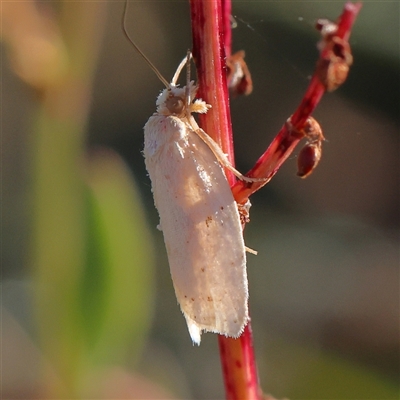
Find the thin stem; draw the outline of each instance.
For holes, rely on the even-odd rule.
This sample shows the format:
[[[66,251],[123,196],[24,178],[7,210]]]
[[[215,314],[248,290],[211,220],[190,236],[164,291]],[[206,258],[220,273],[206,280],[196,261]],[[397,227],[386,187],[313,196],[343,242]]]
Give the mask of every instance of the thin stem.
[[[232,134],[228,93],[226,77],[224,29],[230,28],[230,10],[230,0],[220,1],[209,1],[191,0],[191,8],[193,43],[193,53],[197,68],[199,87],[199,96],[213,107],[209,112],[201,117],[201,126],[220,146],[232,164],[234,160]],[[226,398],[234,400],[251,399],[257,400],[262,398],[258,382],[258,376],[254,353],[250,321],[239,339],[234,339],[223,336],[218,336],[226,394]],[[232,185],[236,179],[230,171],[226,171],[228,179]],[[230,42],[228,48],[230,52]]]
[[[236,182],[232,189],[235,199],[239,203],[244,204],[252,193],[258,190],[267,183],[275,174],[283,163],[290,155],[298,143],[304,136],[300,132],[305,123],[317,106],[326,90],[318,75],[318,68],[319,62],[304,96],[300,104],[290,119],[292,129],[285,123],[266,151],[258,160],[255,165],[245,176],[260,178],[266,178],[266,182],[257,182],[251,185],[240,181]],[[334,36],[347,42],[350,35],[352,26],[362,6],[361,3],[351,3],[346,3],[343,11],[337,22],[337,30]],[[326,51],[321,51],[319,60],[323,60],[326,55]]]
[[[196,64],[197,70],[199,89],[198,96],[213,107],[205,114],[200,116],[200,124],[203,130],[216,141],[227,155],[231,163],[234,164],[234,154],[228,92],[226,81],[225,51],[224,44],[221,40],[223,35],[222,18],[222,8],[220,0],[216,1],[191,0],[191,9],[193,44],[193,56]],[[230,171],[226,171],[229,183],[234,184],[235,180],[233,175]]]
[[[214,107],[205,115],[201,116],[201,126],[220,146],[233,164],[233,155],[232,134],[226,76],[225,56],[231,52],[231,39],[229,22],[230,16],[230,0],[209,1],[205,0],[191,0],[191,10],[193,41],[193,53],[198,72],[199,96]],[[341,43],[346,52],[351,28],[361,7],[361,3],[346,3],[342,14],[337,21],[337,31],[323,38],[325,45],[321,51],[316,70],[302,101],[293,115],[283,126],[265,153],[261,156],[247,176],[266,179],[262,182],[250,183],[236,180],[229,170],[227,174],[236,201],[241,204],[245,203],[250,195],[269,182],[302,138],[306,136],[304,128],[326,90],[333,90],[346,80],[347,73],[342,71],[350,66],[351,53],[339,61],[339,68],[332,70],[342,74],[330,76],[331,67],[335,67],[336,57],[330,45]],[[250,322],[239,339],[233,339],[219,336],[219,345],[227,399],[235,400],[244,399],[261,400],[263,396],[258,381],[258,377],[254,354]]]

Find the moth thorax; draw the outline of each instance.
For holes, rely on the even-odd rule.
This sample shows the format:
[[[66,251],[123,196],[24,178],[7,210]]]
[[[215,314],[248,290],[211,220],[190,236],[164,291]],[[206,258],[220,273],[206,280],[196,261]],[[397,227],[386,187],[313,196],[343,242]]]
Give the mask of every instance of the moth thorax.
[[[180,115],[184,114],[185,104],[184,100],[180,97],[170,94],[166,101],[165,100],[165,105],[170,112],[175,115]]]

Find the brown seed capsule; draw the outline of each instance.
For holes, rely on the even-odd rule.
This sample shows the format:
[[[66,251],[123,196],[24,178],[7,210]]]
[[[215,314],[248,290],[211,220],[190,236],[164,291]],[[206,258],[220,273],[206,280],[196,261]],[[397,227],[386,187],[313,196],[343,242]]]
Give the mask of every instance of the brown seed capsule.
[[[245,52],[243,51],[239,51],[229,57],[226,61],[227,69],[227,76],[228,86],[233,96],[242,95],[248,95],[252,92],[253,88],[252,80],[250,72],[245,61],[244,62]]]
[[[331,91],[336,90],[339,86],[343,84],[346,79],[353,60],[350,47],[348,42],[338,37],[326,35],[325,40],[320,43],[322,55],[317,64],[316,72],[319,79],[325,87],[327,91]]]
[[[326,19],[319,19],[316,24],[316,28],[320,31],[322,39],[318,44],[318,47],[321,53],[321,56],[317,64],[316,72],[321,82],[325,87],[327,91],[332,91],[338,88],[346,80],[349,70],[349,68],[353,61],[350,47],[347,41],[337,36],[336,35],[338,27],[337,24]]]
[[[306,121],[306,122],[302,130],[301,130],[308,139],[309,144],[310,143],[320,142],[326,139],[323,137],[322,129],[319,123],[314,118],[310,116]]]
[[[304,178],[311,174],[318,164],[320,160],[322,152],[322,141],[325,140],[320,125],[314,118],[310,116],[307,119],[303,127],[299,130],[292,125],[289,118],[287,122],[288,129],[290,129],[294,134],[299,135],[308,139],[307,143],[304,146],[299,153],[297,162],[298,164],[298,170],[297,175]]]
[[[311,174],[318,164],[322,155],[322,151],[321,142],[317,142],[313,143],[308,143],[303,147],[298,156],[297,162],[298,168],[297,175],[302,178],[305,178]]]

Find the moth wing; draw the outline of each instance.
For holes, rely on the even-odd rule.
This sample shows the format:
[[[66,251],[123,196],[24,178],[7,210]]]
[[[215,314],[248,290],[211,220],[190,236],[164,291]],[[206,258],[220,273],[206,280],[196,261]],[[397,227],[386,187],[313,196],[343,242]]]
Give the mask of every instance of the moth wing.
[[[153,116],[145,127],[145,162],[151,179],[155,204],[158,210],[168,256],[172,278],[177,298],[187,322],[192,340],[199,345],[202,330],[209,331],[233,337],[240,336],[248,319],[248,293],[245,249],[238,210],[223,170],[208,146],[177,117]]]

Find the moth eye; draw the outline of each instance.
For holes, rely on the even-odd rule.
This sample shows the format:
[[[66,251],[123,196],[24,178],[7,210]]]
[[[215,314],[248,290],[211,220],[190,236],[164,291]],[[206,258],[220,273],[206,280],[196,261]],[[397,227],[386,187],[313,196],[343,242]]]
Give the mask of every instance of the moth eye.
[[[175,96],[171,96],[166,100],[165,104],[168,110],[173,114],[174,114],[178,115],[183,113],[185,104],[182,98]]]

